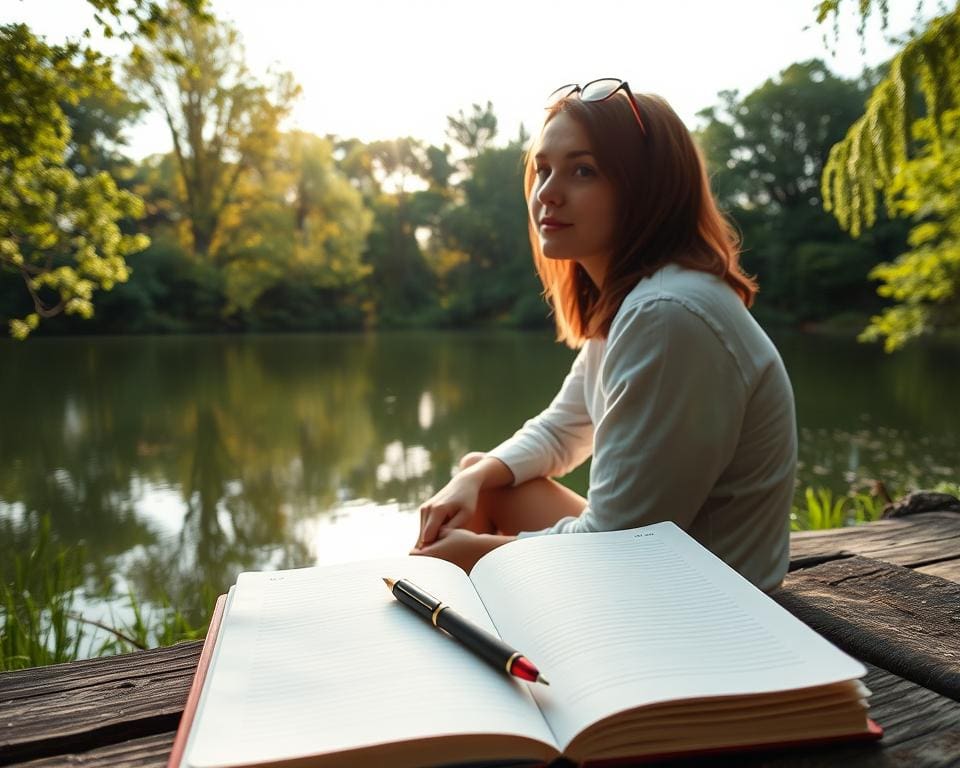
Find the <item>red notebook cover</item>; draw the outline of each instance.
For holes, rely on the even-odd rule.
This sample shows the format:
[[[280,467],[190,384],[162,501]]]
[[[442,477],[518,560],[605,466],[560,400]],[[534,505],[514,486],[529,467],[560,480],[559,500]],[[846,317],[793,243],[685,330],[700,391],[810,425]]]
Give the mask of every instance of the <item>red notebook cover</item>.
[[[218,596],[198,662],[197,669],[188,695],[166,768],[179,768],[183,755],[189,733],[196,711],[204,680],[209,667],[222,620],[227,595]]]

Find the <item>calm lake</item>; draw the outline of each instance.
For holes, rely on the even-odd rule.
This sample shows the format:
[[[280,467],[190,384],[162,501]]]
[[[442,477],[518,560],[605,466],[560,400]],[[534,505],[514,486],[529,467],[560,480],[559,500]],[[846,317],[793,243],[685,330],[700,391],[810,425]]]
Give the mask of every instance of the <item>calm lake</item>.
[[[449,477],[457,458],[468,450],[492,447],[550,400],[574,356],[545,334],[427,332],[360,336],[161,337],[42,339],[0,345],[0,562],[28,549],[40,514],[49,515],[55,540],[83,544],[89,579],[77,599],[86,617],[116,622],[122,618],[128,590],[151,605],[163,595],[199,623],[210,609],[210,596],[226,590],[240,570],[291,567],[406,552],[416,537],[418,503]],[[800,335],[775,336],[795,386],[800,430],[800,493],[806,485],[828,486],[840,494],[880,479],[894,492],[958,480],[960,464],[960,350],[955,346],[916,346],[894,356],[852,341]],[[581,468],[568,483],[585,493],[586,472]]]

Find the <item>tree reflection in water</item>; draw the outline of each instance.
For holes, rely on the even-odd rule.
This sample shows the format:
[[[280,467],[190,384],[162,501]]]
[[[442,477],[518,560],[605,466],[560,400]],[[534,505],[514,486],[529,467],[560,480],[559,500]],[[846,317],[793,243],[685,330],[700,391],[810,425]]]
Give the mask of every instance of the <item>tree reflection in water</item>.
[[[167,599],[199,625],[240,570],[305,566],[316,562],[406,551],[414,537],[416,504],[445,481],[462,452],[492,447],[549,401],[574,356],[544,335],[497,333],[408,333],[355,336],[201,337],[37,340],[0,346],[0,563],[28,545],[39,515],[49,515],[54,539],[64,543],[84,542],[90,610],[127,588],[147,603]],[[960,405],[952,393],[960,370],[958,350],[915,348],[893,358],[854,343],[791,336],[778,339],[797,392],[803,484],[827,485],[842,493],[853,478],[884,476],[924,485],[958,473]],[[587,485],[583,468],[568,482],[582,493]]]

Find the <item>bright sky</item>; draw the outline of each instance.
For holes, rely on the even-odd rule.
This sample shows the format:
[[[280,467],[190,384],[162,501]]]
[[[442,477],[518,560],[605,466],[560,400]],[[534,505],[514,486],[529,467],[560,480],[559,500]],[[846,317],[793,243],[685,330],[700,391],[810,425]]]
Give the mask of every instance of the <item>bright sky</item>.
[[[236,24],[244,41],[250,70],[262,75],[271,67],[290,70],[303,89],[289,125],[319,134],[334,133],[367,141],[409,135],[441,145],[445,140],[446,116],[492,100],[500,125],[500,142],[515,136],[522,121],[530,132],[539,127],[544,99],[558,85],[608,76],[627,79],[635,90],[659,93],[668,99],[690,128],[696,127],[696,111],[716,103],[716,93],[727,88],[748,92],[792,63],[815,57],[824,58],[835,72],[850,77],[892,55],[874,22],[862,56],[853,17],[844,18],[836,59],[823,46],[824,29],[814,25],[814,0],[555,0],[549,3],[524,0],[317,0],[213,0],[213,13]],[[78,34],[93,23],[89,6],[82,0],[0,0],[2,23],[22,21],[53,43]],[[171,148],[170,137],[156,114],[129,131],[130,153],[137,157]],[[893,2],[890,31],[897,34],[909,28],[915,2]],[[96,47],[118,54],[127,48],[112,41]]]

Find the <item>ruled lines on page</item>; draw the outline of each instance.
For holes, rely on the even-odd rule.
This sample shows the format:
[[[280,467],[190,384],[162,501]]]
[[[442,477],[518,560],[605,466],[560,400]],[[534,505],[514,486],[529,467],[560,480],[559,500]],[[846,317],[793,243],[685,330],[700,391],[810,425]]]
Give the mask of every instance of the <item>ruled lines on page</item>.
[[[492,553],[478,563],[470,575],[505,641],[524,648],[553,685],[535,695],[562,746],[587,724],[622,710],[660,701],[703,696],[731,695],[788,689],[856,677],[862,666],[840,653],[669,522],[631,531],[532,537]]]
[[[430,558],[398,558],[292,571],[240,574],[232,608],[224,620],[220,648],[189,756],[190,766],[211,766],[276,761],[291,757],[345,750],[364,745],[434,736],[439,733],[515,733],[554,741],[527,689],[493,670],[393,598],[380,577],[409,578],[448,601],[476,622],[495,631],[467,577],[452,565]]]

